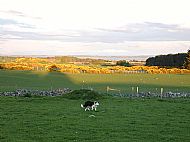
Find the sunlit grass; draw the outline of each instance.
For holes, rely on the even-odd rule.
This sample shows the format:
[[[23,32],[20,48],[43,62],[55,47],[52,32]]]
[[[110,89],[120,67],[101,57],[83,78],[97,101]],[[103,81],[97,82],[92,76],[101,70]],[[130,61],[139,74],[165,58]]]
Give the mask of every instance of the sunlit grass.
[[[130,93],[133,88],[139,87],[139,90],[145,92],[151,91],[154,92],[160,92],[160,88],[164,88],[164,91],[189,92],[190,88],[190,75],[186,74],[185,75],[171,74],[65,74],[61,73],[43,72],[24,71],[4,70],[0,70],[0,91],[7,90],[14,90],[17,88],[43,89],[51,89],[68,87],[72,89],[88,88],[92,88],[96,90],[102,91],[106,91],[107,86],[118,89],[126,93]]]

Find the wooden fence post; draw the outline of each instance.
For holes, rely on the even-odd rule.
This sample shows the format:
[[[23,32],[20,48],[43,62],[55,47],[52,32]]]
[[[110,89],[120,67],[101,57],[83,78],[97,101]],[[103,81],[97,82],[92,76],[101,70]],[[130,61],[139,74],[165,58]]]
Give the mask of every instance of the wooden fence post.
[[[139,91],[139,88],[138,87],[136,89],[138,95]]]
[[[132,95],[134,92],[134,87],[132,87]]]
[[[106,89],[107,93],[108,95],[109,87],[108,85]]]
[[[161,88],[161,100],[163,96],[163,88]]]

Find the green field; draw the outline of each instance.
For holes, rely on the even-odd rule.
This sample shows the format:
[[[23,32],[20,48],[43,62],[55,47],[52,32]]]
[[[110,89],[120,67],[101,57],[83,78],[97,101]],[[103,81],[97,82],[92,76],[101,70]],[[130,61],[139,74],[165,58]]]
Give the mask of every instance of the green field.
[[[164,91],[181,92],[190,92],[190,75],[186,74],[184,75],[176,74],[178,75],[170,74],[66,74],[58,73],[40,72],[24,71],[4,70],[0,70],[0,91],[5,91],[14,90],[19,88],[23,88],[47,90],[59,88],[63,88],[68,87],[72,89],[91,88],[95,90],[102,91],[106,91],[106,87],[108,86],[112,88],[120,90],[124,93],[131,93],[135,92],[135,89],[138,85],[139,89],[139,92],[160,92],[160,88],[164,88]],[[117,92],[112,91],[116,94]]]
[[[81,142],[138,142],[190,142],[190,132],[189,134],[190,126],[189,120],[190,112],[190,99],[184,99],[158,100],[154,99],[134,99],[108,98],[99,100],[100,104],[96,112],[92,111],[86,112],[80,107],[80,103],[85,102],[81,100],[70,100],[60,97],[34,97],[30,98],[18,97],[0,97],[0,142],[57,142],[72,142],[76,141]],[[94,115],[94,117],[90,117],[90,115]]]
[[[190,125],[189,121],[190,113],[190,98],[166,99],[160,100],[155,98],[149,99],[144,99],[140,98],[132,99],[108,96],[99,100],[100,104],[97,112],[91,111],[86,113],[79,105],[85,101],[83,100],[70,100],[63,97],[34,97],[0,97],[0,142],[34,142],[38,141],[43,142],[61,141],[68,142],[72,141],[85,142],[134,142],[150,142],[160,141],[165,142],[171,141],[172,142],[190,142]],[[72,89],[78,89],[91,87],[96,90],[101,91],[106,91],[107,86],[118,89],[125,93],[132,93],[131,87],[139,87],[140,91],[159,91],[159,88],[163,87],[165,91],[178,91],[189,92],[190,88],[190,75],[161,75],[139,74],[115,74],[111,75],[87,74],[68,74],[41,72],[0,70],[0,91],[9,91],[21,88],[48,90],[58,88],[63,88],[68,87]]]

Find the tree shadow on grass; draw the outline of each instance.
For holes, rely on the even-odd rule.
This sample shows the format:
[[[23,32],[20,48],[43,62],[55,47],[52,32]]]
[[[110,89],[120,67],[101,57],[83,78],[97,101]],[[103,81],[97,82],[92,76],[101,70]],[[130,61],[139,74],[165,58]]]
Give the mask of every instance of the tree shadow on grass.
[[[106,92],[107,91],[107,87],[125,92],[136,92],[137,86],[139,90],[139,92],[160,92],[160,88],[164,88],[164,91],[170,91],[174,90],[176,92],[181,91],[185,92],[189,92],[190,87],[186,85],[186,86],[179,85],[179,87],[177,83],[175,85],[167,84],[162,84],[162,81],[157,84],[151,84],[151,82],[143,83],[142,82],[137,80],[136,83],[130,81],[129,78],[123,78],[126,76],[116,75],[117,76],[112,75],[92,74],[94,75],[84,74],[73,74],[54,72],[45,72],[39,71],[41,72],[33,71],[27,71],[7,70],[0,70],[0,91],[6,91],[15,90],[20,88],[44,90],[48,90],[60,88],[81,89],[91,89],[99,91]],[[136,76],[134,76],[134,77],[130,79],[134,80]]]
[[[19,88],[32,89],[37,90],[35,89],[44,90],[48,90],[60,88],[72,88],[70,89],[81,88],[71,80],[70,79],[68,76],[63,73],[51,72],[43,72],[25,71],[19,71],[11,70],[7,70],[5,71],[0,71],[1,74],[0,79],[0,91],[9,91],[19,89]]]

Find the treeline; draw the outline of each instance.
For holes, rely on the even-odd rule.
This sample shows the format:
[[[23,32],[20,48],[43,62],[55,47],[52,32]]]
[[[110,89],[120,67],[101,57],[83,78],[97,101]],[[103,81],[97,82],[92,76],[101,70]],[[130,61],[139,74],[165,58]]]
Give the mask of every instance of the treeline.
[[[13,62],[15,61],[16,57],[2,56],[0,56],[0,63]]]
[[[102,65],[108,62],[107,60],[99,59],[83,58],[79,58],[71,56],[63,56],[47,57],[36,57],[38,58],[32,57],[16,57],[4,56],[0,56],[0,63],[1,63],[18,62],[16,63],[21,62],[30,63],[32,62],[33,64],[33,62],[45,64],[51,63],[62,64],[66,63],[75,64],[80,64],[84,65],[82,64],[89,65]]]
[[[98,65],[105,64],[105,62],[109,62],[107,60],[99,59],[84,58],[81,58],[69,56],[58,56],[54,57],[55,62],[58,63],[66,63],[81,64],[89,64]]]
[[[175,54],[161,55],[157,56],[148,58],[146,61],[146,66],[153,66],[168,67],[172,67],[183,68],[183,66],[185,62],[187,54],[185,53],[177,53],[179,54]]]

